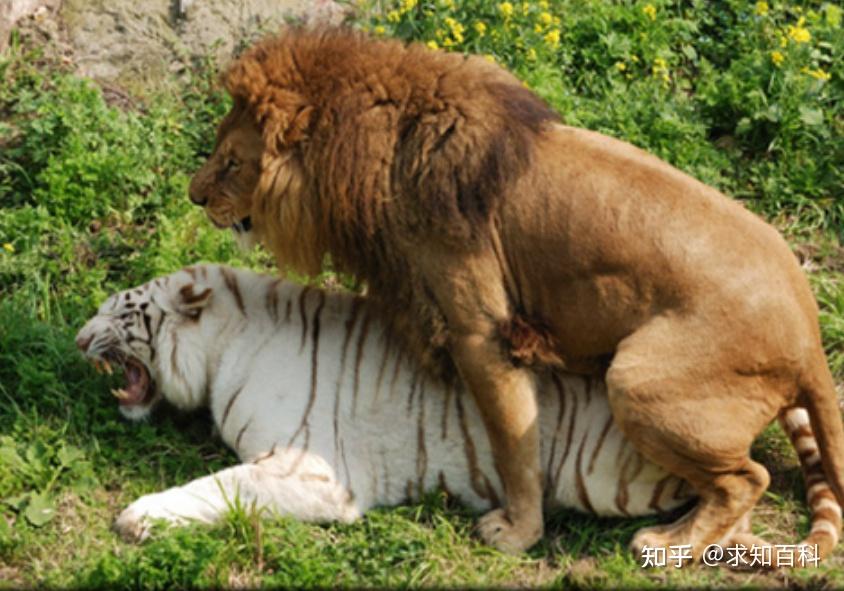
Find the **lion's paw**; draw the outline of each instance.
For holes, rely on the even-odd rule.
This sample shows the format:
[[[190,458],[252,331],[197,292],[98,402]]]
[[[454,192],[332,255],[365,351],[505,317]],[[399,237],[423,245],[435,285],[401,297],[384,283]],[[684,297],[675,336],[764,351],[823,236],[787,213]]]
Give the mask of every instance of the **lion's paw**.
[[[510,554],[519,554],[532,546],[542,537],[542,523],[538,527],[531,525],[519,527],[519,524],[514,525],[504,509],[496,509],[489,512],[480,518],[478,524],[478,533],[483,541],[503,552]]]

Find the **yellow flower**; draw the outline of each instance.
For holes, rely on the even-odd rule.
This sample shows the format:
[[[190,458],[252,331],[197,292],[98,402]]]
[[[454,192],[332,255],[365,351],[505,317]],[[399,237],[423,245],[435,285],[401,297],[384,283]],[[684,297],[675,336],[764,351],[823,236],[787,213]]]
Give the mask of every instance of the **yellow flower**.
[[[484,22],[478,21],[476,22],[475,22],[473,27],[480,37],[484,36],[487,30],[487,26]]]
[[[779,44],[781,48],[785,48],[787,46],[788,42],[788,38],[784,35],[780,34],[782,35],[779,35]]]
[[[514,9],[513,4],[509,2],[503,2],[498,5],[499,10],[505,19],[509,18],[513,15]]]
[[[465,31],[465,27],[458,21],[451,17],[446,17],[444,20],[445,24],[450,28],[452,37],[456,43],[462,43],[464,40],[463,32]]]
[[[621,72],[624,72],[627,68],[626,64],[623,62],[617,62],[615,65],[616,69]]]
[[[537,33],[541,33],[543,31],[543,27],[540,23],[536,23],[534,27],[534,31]]]
[[[808,29],[802,26],[805,19],[801,17],[796,26],[788,25],[788,36],[797,43],[805,43],[811,41],[811,34]]]
[[[7,243],[2,244],[5,251],[11,254],[15,252],[15,248],[13,244],[7,242]]]
[[[428,48],[435,50],[439,49],[437,42],[433,40],[429,40],[426,44]]]
[[[809,75],[814,78],[822,81],[826,81],[830,80],[831,76],[829,73],[821,69],[811,70],[804,68],[800,71]]]
[[[417,4],[419,0],[402,0],[402,9],[401,7],[402,12],[408,12],[414,8]]]
[[[530,4],[527,2],[522,2],[521,7],[522,13],[523,15],[527,15],[529,13],[530,9]]]
[[[551,14],[547,12],[542,12],[539,17],[540,22],[545,25],[549,25],[553,22],[553,18]]]
[[[483,57],[488,61],[492,63],[496,63],[496,60],[494,56],[490,54],[485,54]]]
[[[381,25],[378,25],[374,27],[374,33],[378,35],[382,35],[385,34],[385,27]]]
[[[656,20],[656,16],[657,10],[655,6],[651,4],[647,4],[642,8],[642,12],[652,21]]]
[[[771,60],[774,65],[778,67],[782,64],[785,59],[784,55],[779,51],[774,50],[770,54]]]
[[[668,70],[667,63],[663,58],[655,58],[652,68],[652,74],[654,78],[658,78],[662,80],[666,87],[670,81],[670,78]]]
[[[392,10],[388,12],[387,16],[387,20],[390,22],[396,23],[400,21],[401,17],[400,13],[396,10]]]
[[[759,0],[761,1],[756,2],[755,9],[755,13],[759,16],[764,16],[768,14],[769,10],[769,6],[767,2],[763,0]]]
[[[630,58],[632,62],[637,63],[640,61],[637,55],[631,55]]]
[[[545,42],[550,46],[555,47],[559,44],[560,40],[560,30],[550,30],[544,37]]]
[[[535,61],[537,58],[537,53],[535,49],[536,48],[531,47],[528,51],[526,56],[529,62],[530,61]]]
[[[443,46],[446,47],[453,47],[455,44],[454,40],[453,40],[450,38],[446,38],[443,42]]]
[[[541,10],[545,11],[549,10],[550,6],[549,2],[546,0],[540,0],[540,2],[538,2],[538,5]]]

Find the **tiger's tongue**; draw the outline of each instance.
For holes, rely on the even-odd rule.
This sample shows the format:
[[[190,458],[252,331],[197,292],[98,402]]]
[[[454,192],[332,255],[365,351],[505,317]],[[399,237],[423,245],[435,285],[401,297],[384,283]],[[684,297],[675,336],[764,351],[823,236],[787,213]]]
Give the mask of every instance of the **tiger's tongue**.
[[[146,371],[136,363],[128,362],[125,368],[125,376],[127,383],[123,390],[129,395],[125,398],[118,401],[122,405],[133,405],[141,403],[144,399],[147,392],[149,381]]]

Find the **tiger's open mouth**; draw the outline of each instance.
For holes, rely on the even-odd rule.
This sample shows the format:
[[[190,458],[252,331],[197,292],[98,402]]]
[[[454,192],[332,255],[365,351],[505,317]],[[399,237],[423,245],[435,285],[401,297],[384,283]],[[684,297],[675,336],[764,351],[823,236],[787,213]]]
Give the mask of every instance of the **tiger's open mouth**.
[[[150,375],[145,365],[135,358],[116,352],[106,352],[100,357],[89,358],[98,372],[111,375],[113,370],[112,364],[122,367],[126,384],[123,388],[112,389],[112,394],[117,398],[120,405],[125,407],[138,406],[145,406],[149,404],[154,394]]]

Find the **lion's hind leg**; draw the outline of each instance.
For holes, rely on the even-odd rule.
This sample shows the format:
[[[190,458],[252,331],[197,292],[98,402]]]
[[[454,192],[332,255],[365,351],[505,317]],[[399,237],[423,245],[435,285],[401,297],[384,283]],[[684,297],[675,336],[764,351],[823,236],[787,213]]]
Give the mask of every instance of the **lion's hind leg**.
[[[620,429],[642,455],[690,484],[699,495],[699,502],[692,511],[674,524],[641,530],[633,537],[633,551],[640,551],[646,546],[689,546],[693,556],[699,557],[707,546],[720,543],[737,531],[768,486],[770,478],[766,469],[749,457],[749,449],[755,437],[777,414],[782,400],[776,391],[767,391],[768,383],[754,376],[743,376],[723,369],[723,360],[715,357],[716,348],[700,351],[699,335],[691,335],[675,324],[665,322],[623,341],[607,375],[609,399],[614,418]]]

